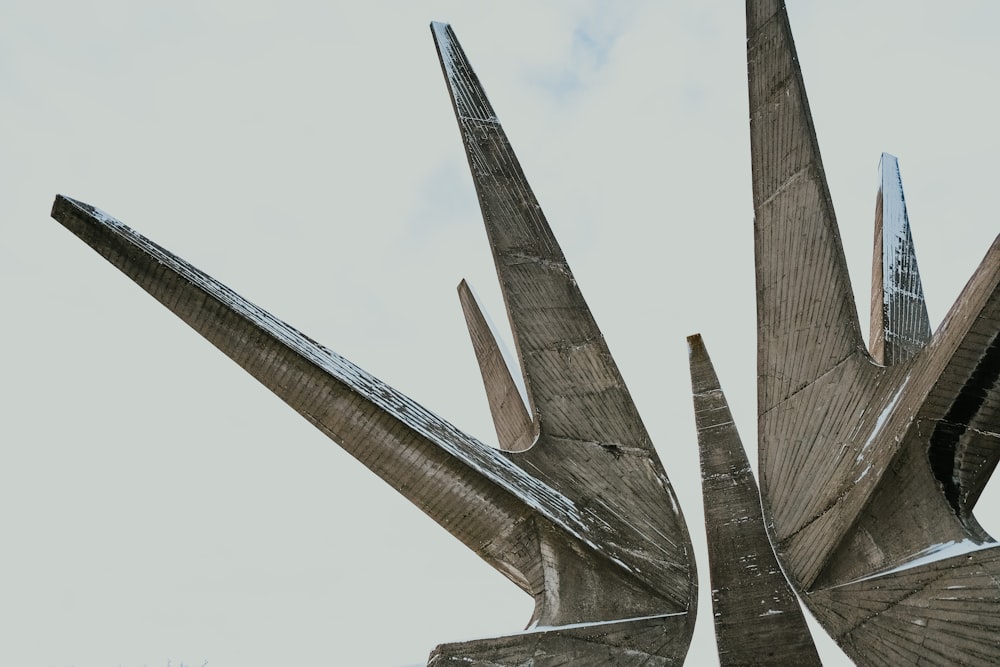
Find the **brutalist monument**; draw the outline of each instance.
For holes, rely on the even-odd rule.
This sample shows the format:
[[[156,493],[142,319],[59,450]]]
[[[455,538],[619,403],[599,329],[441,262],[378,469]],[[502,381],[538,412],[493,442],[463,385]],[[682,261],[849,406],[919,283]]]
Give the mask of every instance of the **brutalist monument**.
[[[930,334],[896,161],[885,155],[877,208],[871,349],[865,349],[784,4],[778,0],[746,1],[757,276],[760,497],[705,346],[697,336],[689,339],[693,393],[702,465],[717,643],[722,664],[818,664],[796,593],[850,656],[861,664],[993,664],[1000,660],[1000,553],[971,512],[998,459],[998,420],[1000,244],[993,247],[939,330]],[[481,86],[449,26],[431,26],[475,184],[521,366],[511,371],[467,284],[458,290],[501,447],[488,447],[123,224],[88,204],[57,196],[53,216],[535,600],[527,630],[513,635],[438,646],[430,655],[431,665],[670,665],[684,662],[696,617],[697,579],[689,534],[669,481],[608,349]]]

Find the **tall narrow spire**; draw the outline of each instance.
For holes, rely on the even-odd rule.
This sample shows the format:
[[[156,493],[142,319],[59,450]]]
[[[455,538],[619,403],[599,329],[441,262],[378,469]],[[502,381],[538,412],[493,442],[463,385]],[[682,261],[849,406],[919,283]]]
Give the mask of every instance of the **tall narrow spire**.
[[[708,353],[700,334],[688,337],[691,380],[702,474],[702,488],[711,580],[715,630],[720,663],[724,667],[750,665],[817,665],[821,664],[799,604],[776,560],[764,524],[757,487],[731,413]]]
[[[880,161],[881,181],[876,203],[875,222],[875,246],[873,258],[870,334],[869,350],[876,362],[886,366],[910,359],[926,345],[932,335],[909,222],[897,158],[884,152]]]
[[[490,408],[497,434],[500,449],[511,452],[519,452],[529,449],[535,442],[538,436],[537,424],[529,412],[530,401],[514,378],[513,373],[518,372],[510,367],[495,333],[467,282],[463,280],[458,289],[460,301],[484,383]]]
[[[450,26],[437,23],[431,25],[482,211],[517,351],[524,371],[524,380],[540,420],[541,433],[559,438],[539,444],[546,447],[572,448],[575,442],[600,442],[653,450],[629,394],[556,239],[527,180],[493,108]]]
[[[693,562],[686,530],[670,483],[610,352],[490,102],[451,26],[435,22],[431,27],[480,205],[530,403],[537,436],[530,448],[511,456],[511,461],[582,504],[602,506],[610,531],[644,547],[622,549],[618,558],[648,578],[669,599],[675,611],[687,609],[694,593]]]
[[[759,411],[762,415],[843,361],[863,344],[844,254],[784,4],[776,0],[747,2],[747,51],[749,79],[751,159],[756,232],[755,243],[757,256],[767,260],[757,265],[757,292],[763,297],[757,301],[760,332],[768,335],[768,345],[762,348],[758,364]]]

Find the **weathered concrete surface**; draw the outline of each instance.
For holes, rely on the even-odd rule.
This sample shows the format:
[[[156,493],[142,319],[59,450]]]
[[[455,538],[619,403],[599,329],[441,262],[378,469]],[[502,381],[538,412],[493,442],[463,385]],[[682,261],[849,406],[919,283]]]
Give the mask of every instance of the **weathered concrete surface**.
[[[510,460],[536,478],[560,490],[577,505],[592,508],[608,525],[605,545],[613,559],[612,573],[632,573],[615,586],[604,580],[607,567],[596,563],[581,569],[581,554],[552,550],[545,559],[552,562],[544,596],[537,597],[536,619],[540,625],[551,626],[671,614],[672,627],[693,622],[696,586],[690,541],[671,486],[620,374],[480,82],[449,25],[436,23],[431,26],[478,196],[513,335],[520,369],[505,368],[496,342],[466,285],[459,290],[502,445],[511,450]],[[684,654],[675,648],[690,641],[689,635],[682,642],[658,640],[656,650],[635,639],[626,648],[673,660]],[[580,643],[562,658],[578,661],[591,658]],[[528,409],[515,390],[511,370],[523,379]],[[622,593],[637,587],[630,604],[623,608]],[[486,659],[481,651],[475,651],[475,659]],[[585,597],[585,606],[572,600]]]
[[[818,618],[854,659],[863,664],[996,664],[1000,659],[1000,554],[961,501],[954,469],[983,469],[946,455],[935,465],[928,452],[972,452],[957,443],[975,433],[995,443],[997,429],[1000,311],[1000,241],[995,242],[931,341],[912,358],[884,368],[871,359],[862,340],[839,234],[784,5],[778,0],[748,0],[746,8],[758,306],[758,417],[761,495],[766,518],[773,528],[774,547],[788,577]]]
[[[496,666],[554,667],[570,665],[584,667],[603,667],[609,665],[628,667],[655,667],[683,664],[688,621],[684,614],[655,616],[619,621],[579,624],[549,629],[538,629],[500,638],[448,644],[437,647],[432,654],[427,667],[476,664]]]
[[[487,664],[678,664],[684,660],[693,628],[698,586],[690,540],[671,486],[612,357],[476,77],[449,26],[434,23],[432,29],[476,185],[518,349],[530,410],[520,397],[470,291],[459,290],[505,452],[484,445],[374,377],[239,296],[235,292],[95,207],[58,196],[53,216],[408,499],[536,600],[531,632],[438,648],[434,663]]]
[[[500,449],[512,452],[525,451],[535,444],[539,437],[538,423],[528,411],[527,397],[522,395],[498,341],[468,284],[463,280],[459,286],[459,296],[476,356],[483,377],[490,409],[493,416]]]
[[[881,180],[876,207],[872,290],[870,351],[876,363],[889,366],[914,358],[928,343],[932,337],[902,185],[898,162],[894,156],[883,153],[880,164]],[[992,430],[983,430],[985,426],[997,423],[997,416],[986,402],[1000,372],[1000,348],[990,345],[963,391],[964,399],[952,405],[945,416],[934,429],[928,454],[935,476],[944,486],[946,497],[961,518],[967,519],[996,467],[1000,453],[1000,443]],[[977,424],[969,426],[969,419],[978,412],[984,413],[976,418]]]
[[[798,601],[781,570],[773,552],[763,519],[757,486],[724,394],[701,335],[688,337],[692,389],[702,473],[702,488],[711,580],[715,631],[720,663],[724,667],[759,665],[820,665],[820,660]]]

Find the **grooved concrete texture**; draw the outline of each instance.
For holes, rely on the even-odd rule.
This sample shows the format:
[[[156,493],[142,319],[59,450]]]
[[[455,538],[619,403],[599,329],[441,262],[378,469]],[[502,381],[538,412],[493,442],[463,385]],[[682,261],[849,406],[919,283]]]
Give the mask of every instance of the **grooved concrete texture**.
[[[525,403],[467,286],[459,291],[504,451],[486,446],[341,357],[239,296],[233,291],[93,206],[58,196],[52,215],[461,541],[536,600],[530,630],[513,636],[440,646],[432,655],[432,664],[681,664],[691,642],[697,597],[697,580],[689,535],[672,488],[609,351],[481,87],[449,25],[431,25],[475,183],[516,343],[528,399]]]
[[[702,489],[709,556],[715,631],[720,663],[724,667],[751,665],[817,665],[821,663],[799,604],[774,555],[762,516],[757,486],[724,394],[705,346],[699,334],[688,338],[692,389],[702,473]]]
[[[934,336],[882,367],[870,356],[863,343],[841,243],[784,4],[777,0],[747,1],[747,36],[758,302],[758,416],[761,496],[766,519],[773,528],[774,548],[790,580],[816,616],[850,656],[862,664],[996,664],[1000,659],[1000,552],[971,515],[971,505],[996,462],[998,403],[996,381],[1000,371],[997,337],[1000,323],[1000,243],[996,241]],[[888,285],[876,285],[875,292],[900,288],[899,278],[890,276]],[[902,321],[889,319],[889,335],[906,329]],[[912,299],[907,308],[922,309],[921,299]],[[913,279],[917,264],[904,261]]]

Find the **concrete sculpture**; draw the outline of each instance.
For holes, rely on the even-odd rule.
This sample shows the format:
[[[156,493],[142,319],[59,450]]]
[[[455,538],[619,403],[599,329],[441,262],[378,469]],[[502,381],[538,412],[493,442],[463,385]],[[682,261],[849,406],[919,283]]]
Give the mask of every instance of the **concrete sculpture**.
[[[724,394],[701,336],[695,335],[688,338],[692,390],[702,472],[702,489],[709,556],[715,631],[720,663],[723,667],[746,665],[817,665],[821,664],[797,599],[780,568],[769,541],[761,510],[757,486]]]
[[[692,339],[692,380],[703,462],[718,643],[723,664],[819,662],[793,595],[772,558],[771,545],[792,587],[849,655],[862,664],[994,664],[1000,660],[1000,551],[971,513],[1000,456],[997,384],[1000,373],[1000,241],[996,242],[937,332],[930,332],[896,161],[886,155],[878,202],[870,351],[865,347],[783,1],[746,1],[758,317],[758,422],[761,506],[724,397],[701,341]],[[458,293],[483,377],[501,448],[486,446],[105,213],[87,204],[57,196],[52,215],[535,600],[528,630],[503,637],[440,645],[428,664],[667,665],[684,661],[694,625],[697,584],[689,536],[673,490],[608,349],[478,80],[449,26],[431,25],[478,195],[521,365],[509,369],[471,291],[463,281]]]
[[[694,625],[697,585],[691,542],[672,488],[609,351],[489,103],[450,26],[435,23],[431,26],[481,205],[518,352],[526,394],[523,398],[467,285],[460,284],[459,294],[485,382],[501,448],[496,450],[467,435],[361,369],[245,300],[238,294],[98,209],[61,196],[56,199],[52,215],[315,425],[536,600],[528,630],[511,636],[438,646],[428,664],[488,664],[669,665],[684,661]]]
[[[1000,453],[997,379],[1000,374],[1000,242],[995,242],[937,331],[930,337],[895,161],[886,158],[878,214],[873,350],[869,354],[862,339],[840,238],[784,4],[778,0],[747,1],[747,35],[758,311],[758,418],[761,497],[776,551],[788,577],[817,618],[852,658],[863,664],[996,664],[1000,657],[1000,551],[970,512]]]

